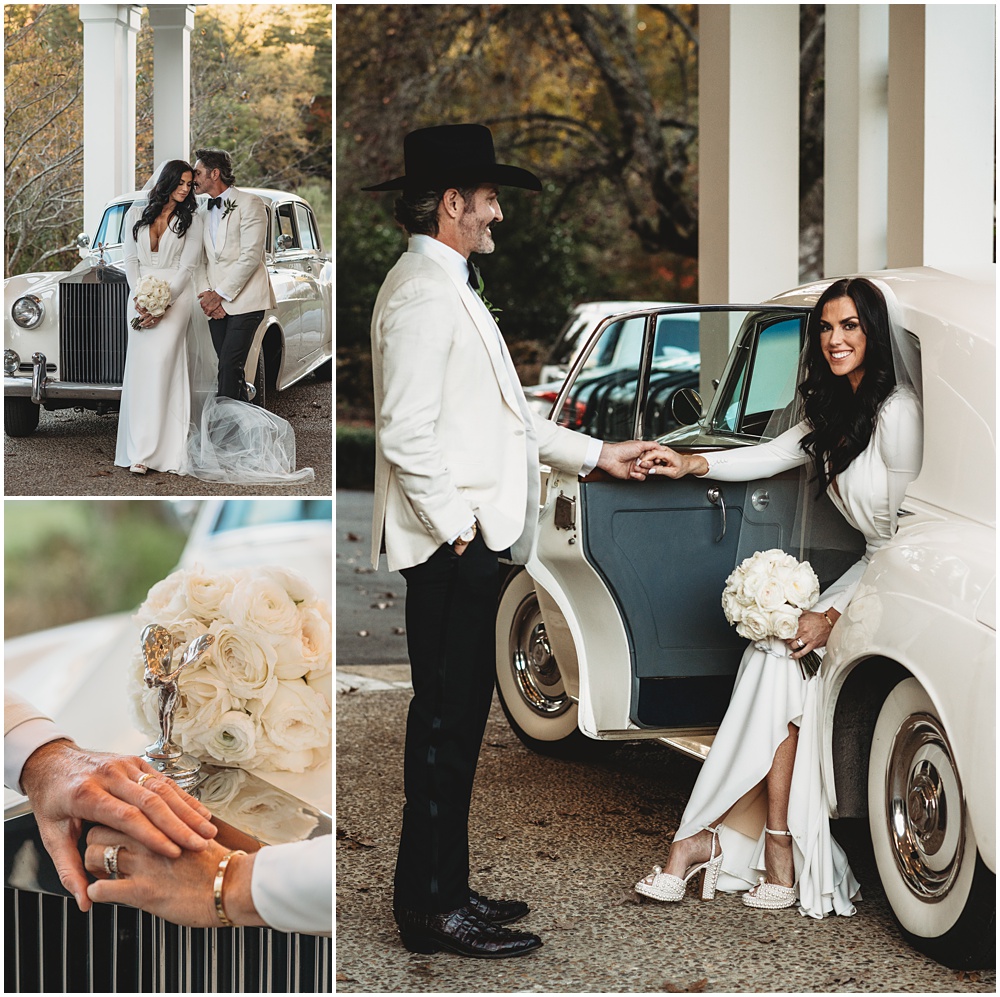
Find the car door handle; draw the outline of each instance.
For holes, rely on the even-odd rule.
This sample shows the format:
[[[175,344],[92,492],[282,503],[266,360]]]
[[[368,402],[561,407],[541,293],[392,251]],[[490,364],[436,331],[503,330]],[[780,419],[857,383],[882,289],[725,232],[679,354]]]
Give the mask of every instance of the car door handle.
[[[720,507],[722,518],[722,529],[720,535],[716,537],[714,542],[718,543],[722,541],[726,533],[727,525],[727,516],[723,493],[721,489],[716,486],[712,486],[707,491],[707,498],[711,503]]]

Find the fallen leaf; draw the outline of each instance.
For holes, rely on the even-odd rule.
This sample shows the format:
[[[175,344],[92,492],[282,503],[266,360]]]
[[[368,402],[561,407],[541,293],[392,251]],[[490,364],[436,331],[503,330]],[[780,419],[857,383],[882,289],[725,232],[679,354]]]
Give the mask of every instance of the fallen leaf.
[[[383,593],[382,592],[383,597],[390,600],[398,598],[397,594],[394,592],[388,591]]]
[[[355,982],[355,979],[351,977],[346,974],[337,972],[336,977],[337,982]]]
[[[707,977],[690,983],[686,988],[670,982],[665,983],[663,988],[665,992],[703,992],[708,982]]]
[[[393,627],[391,632],[395,635],[406,635],[406,630],[402,627]]]
[[[375,573],[375,569],[370,567],[354,567],[354,573],[361,574],[371,574]]]
[[[104,477],[111,476],[112,472],[108,471],[100,471],[95,473],[87,476],[92,478],[97,477]]]
[[[555,861],[559,860],[560,857],[558,853],[548,852],[541,850],[536,853],[536,857],[549,859]]]
[[[506,840],[506,835],[503,834],[499,832],[498,831],[495,835],[495,839],[498,840]]]
[[[362,537],[357,534],[352,532],[348,532],[345,537],[346,540],[350,542],[361,542]]]
[[[532,820],[528,822],[539,827],[545,827],[549,825],[549,821],[543,818],[544,819]]]
[[[644,903],[644,898],[632,889],[623,889],[619,891],[618,899],[611,901],[611,906],[619,906],[636,905]]]
[[[371,604],[370,608],[378,610],[384,610],[393,606],[394,604],[391,602],[377,602]]]
[[[356,633],[360,637],[366,637],[370,635],[368,630],[361,630]]]

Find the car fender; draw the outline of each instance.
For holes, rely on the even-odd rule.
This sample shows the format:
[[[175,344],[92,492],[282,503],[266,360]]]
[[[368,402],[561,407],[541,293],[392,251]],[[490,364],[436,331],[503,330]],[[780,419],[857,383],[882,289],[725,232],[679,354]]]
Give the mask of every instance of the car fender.
[[[578,724],[582,732],[593,738],[613,737],[630,726],[631,690],[630,653],[628,639],[617,608],[598,574],[581,556],[576,531],[571,534],[553,527],[554,502],[547,502],[540,516],[536,546],[526,567],[535,583],[541,609],[562,673],[564,655],[569,671],[576,665],[576,675],[564,676],[569,691],[577,684],[579,697]],[[578,477],[553,471],[547,483],[547,494],[576,498],[579,490]],[[582,620],[601,620],[601,627],[584,627]],[[621,667],[607,668],[601,662],[616,661]],[[629,736],[641,737],[643,732],[633,729]]]
[[[984,862],[995,871],[996,759],[995,755],[996,635],[989,619],[995,608],[986,605],[995,593],[995,535],[991,529],[972,523],[927,523],[907,524],[892,542],[875,553],[844,616],[836,624],[822,672],[824,732],[823,775],[832,814],[837,814],[834,724],[837,704],[851,677],[865,678],[855,670],[898,665],[922,684],[945,728],[962,781],[965,800]]]
[[[21,357],[23,362],[29,362],[32,353],[41,350],[51,360],[55,360],[58,349],[58,318],[59,282],[69,274],[65,272],[31,273],[13,276],[4,280],[4,348],[15,350]],[[12,320],[10,312],[15,300],[29,294],[35,295],[41,300],[43,311],[42,321],[32,329],[23,329]]]

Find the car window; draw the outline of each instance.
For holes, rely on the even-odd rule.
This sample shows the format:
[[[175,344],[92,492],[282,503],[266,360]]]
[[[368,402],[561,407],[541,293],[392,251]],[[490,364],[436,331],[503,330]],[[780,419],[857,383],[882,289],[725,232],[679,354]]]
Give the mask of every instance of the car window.
[[[611,442],[632,439],[637,399],[638,376],[642,350],[644,318],[616,321],[606,328],[591,348],[582,368],[570,387],[557,420],[559,424]]]
[[[212,533],[220,533],[257,525],[307,521],[323,521],[330,522],[333,514],[331,500],[304,499],[276,499],[256,502],[232,501],[225,502],[221,512],[212,529]]]
[[[123,241],[122,224],[128,210],[131,206],[131,202],[110,204],[105,211],[92,244],[95,249],[99,242],[108,245],[117,245]]]
[[[315,226],[311,211],[307,205],[296,202],[294,208],[298,229],[301,247],[305,249],[318,249],[318,243],[316,236]]]
[[[283,235],[291,236],[292,242],[286,249],[295,249],[299,248],[299,244],[296,234],[293,216],[293,205],[290,203],[279,204],[276,212],[277,220],[277,232],[275,240],[275,247],[277,251],[277,238]]]
[[[764,435],[773,414],[777,411],[789,407],[795,396],[804,325],[804,316],[782,317],[750,314],[744,323],[716,404],[712,430],[760,439]]]
[[[662,315],[658,318],[655,337],[653,357],[654,361],[684,358],[693,354],[697,356],[700,352],[698,315]]]

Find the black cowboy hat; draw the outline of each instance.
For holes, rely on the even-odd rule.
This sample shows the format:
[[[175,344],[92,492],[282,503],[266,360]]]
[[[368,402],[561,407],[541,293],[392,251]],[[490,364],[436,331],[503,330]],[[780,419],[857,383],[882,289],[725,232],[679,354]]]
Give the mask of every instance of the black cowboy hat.
[[[404,164],[407,175],[361,189],[368,191],[403,190],[416,191],[490,183],[540,191],[541,183],[535,175],[525,169],[497,163],[491,131],[479,123],[428,127],[408,133],[404,139]]]

